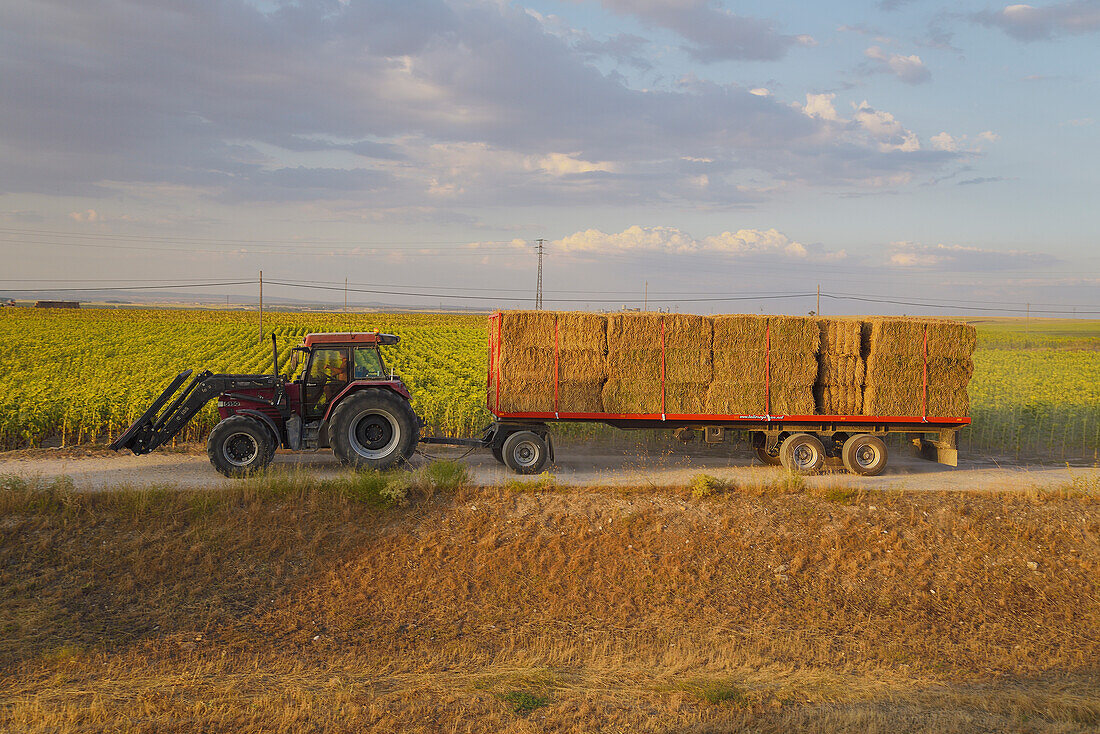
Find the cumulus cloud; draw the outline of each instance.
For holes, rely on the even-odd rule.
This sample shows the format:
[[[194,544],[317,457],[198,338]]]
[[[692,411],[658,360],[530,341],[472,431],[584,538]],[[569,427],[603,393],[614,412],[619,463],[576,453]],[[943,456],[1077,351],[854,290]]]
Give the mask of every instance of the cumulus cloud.
[[[889,53],[877,46],[873,46],[866,49],[865,56],[872,64],[876,71],[892,74],[902,81],[909,84],[918,84],[926,82],[931,78],[931,74],[919,56],[915,55],[906,56],[894,53]]]
[[[1022,269],[1050,265],[1058,262],[1057,258],[1044,253],[1015,250],[999,250],[946,244],[926,245],[914,242],[895,242],[890,245],[889,263],[897,267],[911,269],[948,270],[976,272],[981,271]]]
[[[932,136],[930,140],[934,149],[939,150],[954,151],[958,150],[959,141],[947,132],[942,132],[937,135]]]
[[[819,245],[808,245],[795,241],[777,230],[741,229],[734,232],[727,231],[702,238],[697,238],[677,228],[665,227],[644,227],[636,225],[617,233],[608,233],[595,229],[576,232],[553,243],[556,251],[580,254],[609,254],[629,252],[669,253],[682,255],[697,254],[720,254],[738,257],[765,256],[796,260],[838,260],[846,257],[845,251],[830,251]]]
[[[998,28],[1018,40],[1025,41],[1047,40],[1062,35],[1077,35],[1100,31],[1100,0],[1072,0],[1039,7],[1023,4],[1008,5],[998,11],[989,10],[971,14],[972,20],[985,26]]]
[[[84,211],[70,213],[69,217],[75,221],[83,223],[92,223],[100,221],[100,215],[93,209],[88,209]]]
[[[632,15],[648,23],[674,31],[688,42],[684,50],[698,61],[709,62],[728,60],[776,60],[783,57],[789,48],[796,45],[814,45],[813,38],[807,35],[785,35],[778,32],[773,21],[738,15],[723,9],[710,0],[600,0],[602,5],[615,13]]]

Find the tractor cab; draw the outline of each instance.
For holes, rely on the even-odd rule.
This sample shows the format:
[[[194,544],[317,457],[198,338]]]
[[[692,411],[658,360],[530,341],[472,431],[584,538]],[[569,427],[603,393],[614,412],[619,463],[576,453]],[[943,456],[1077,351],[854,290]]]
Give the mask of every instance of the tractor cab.
[[[374,332],[359,333],[315,333],[307,335],[301,344],[293,349],[289,367],[292,384],[297,386],[300,395],[303,416],[306,420],[323,418],[335,400],[354,383],[385,381],[400,382],[385,365],[378,346],[398,344],[399,336]],[[299,362],[303,368],[298,374]]]

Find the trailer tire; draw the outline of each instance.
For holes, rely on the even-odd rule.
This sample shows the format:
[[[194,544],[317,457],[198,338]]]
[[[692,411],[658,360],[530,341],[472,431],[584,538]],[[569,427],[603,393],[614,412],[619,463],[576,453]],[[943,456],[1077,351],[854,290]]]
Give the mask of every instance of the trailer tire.
[[[263,469],[271,462],[275,452],[275,446],[269,429],[258,420],[250,417],[237,415],[225,419],[218,423],[209,435],[207,443],[207,452],[210,461],[217,471],[228,477],[235,478],[245,477]]]
[[[418,421],[408,402],[384,389],[367,389],[345,398],[332,411],[328,434],[335,456],[343,463],[354,467],[384,470],[406,462],[412,455],[419,439]]]
[[[783,466],[789,471],[800,474],[810,474],[820,469],[824,463],[825,457],[825,452],[823,444],[816,436],[806,433],[798,433],[790,436],[784,441],[780,449],[780,456]]]
[[[549,458],[549,448],[545,439],[532,431],[519,431],[509,435],[504,442],[502,449],[502,456],[504,464],[515,473],[522,474],[537,474],[543,469]]]
[[[775,450],[774,452],[769,452],[762,446],[756,446],[754,449],[755,454],[760,461],[766,465],[771,466],[782,466],[782,461],[779,450]]]
[[[491,454],[498,463],[504,464],[503,450],[503,446],[501,444],[494,442],[490,447]]]
[[[858,434],[850,437],[844,442],[841,453],[841,458],[846,469],[851,473],[864,476],[876,476],[884,470],[888,459],[888,451],[884,441],[876,436],[868,434]]]

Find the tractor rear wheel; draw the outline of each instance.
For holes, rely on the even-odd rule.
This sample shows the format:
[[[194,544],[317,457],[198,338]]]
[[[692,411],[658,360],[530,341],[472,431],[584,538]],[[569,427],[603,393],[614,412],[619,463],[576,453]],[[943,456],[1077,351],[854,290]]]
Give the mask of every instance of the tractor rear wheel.
[[[229,417],[217,424],[210,434],[207,443],[207,450],[210,461],[217,471],[228,477],[237,478],[247,476],[261,470],[271,462],[275,452],[275,443],[269,429],[258,420],[245,416],[238,415]]]
[[[343,463],[359,468],[387,469],[407,461],[412,455],[419,438],[418,421],[408,401],[384,389],[368,389],[344,398],[333,411],[329,427],[329,441],[337,458]]]

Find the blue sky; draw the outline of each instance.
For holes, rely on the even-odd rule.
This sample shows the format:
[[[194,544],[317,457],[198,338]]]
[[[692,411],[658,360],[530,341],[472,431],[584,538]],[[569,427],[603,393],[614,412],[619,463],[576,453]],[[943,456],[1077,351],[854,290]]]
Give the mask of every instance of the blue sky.
[[[405,305],[521,306],[534,282],[533,239],[547,239],[546,295],[548,306],[594,308],[638,301],[647,281],[654,303],[694,311],[806,311],[813,299],[691,301],[727,295],[810,292],[885,297],[909,303],[826,299],[824,312],[976,312],[978,306],[1057,311],[1100,309],[1096,171],[1100,168],[1100,0],[1022,5],[895,0],[837,3],[628,0],[508,2],[249,2],[245,0],[13,1],[0,6],[0,245],[9,268],[0,289],[79,281],[247,278],[262,268],[269,279],[390,284],[430,296],[362,295]],[[274,294],[324,300],[324,291],[272,286]],[[946,310],[913,304],[952,302]]]

